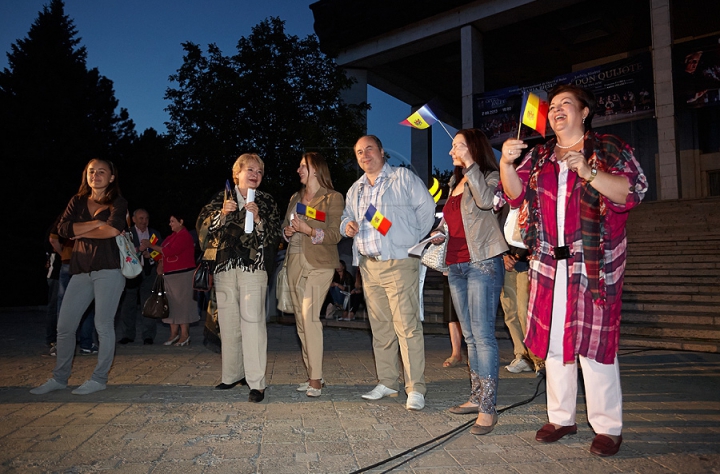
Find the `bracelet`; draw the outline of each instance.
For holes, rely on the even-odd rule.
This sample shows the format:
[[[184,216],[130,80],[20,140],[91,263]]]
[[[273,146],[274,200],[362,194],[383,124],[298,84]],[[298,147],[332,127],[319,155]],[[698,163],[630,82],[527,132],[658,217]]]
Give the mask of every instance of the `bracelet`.
[[[313,230],[315,230],[315,234],[314,238],[311,234],[311,243],[315,245],[317,245],[323,242],[324,238],[324,231],[321,229],[317,228]],[[312,230],[311,233],[312,235]]]
[[[598,170],[595,168],[593,168],[592,167],[590,176],[586,181],[588,184],[592,182],[595,178],[597,176]]]

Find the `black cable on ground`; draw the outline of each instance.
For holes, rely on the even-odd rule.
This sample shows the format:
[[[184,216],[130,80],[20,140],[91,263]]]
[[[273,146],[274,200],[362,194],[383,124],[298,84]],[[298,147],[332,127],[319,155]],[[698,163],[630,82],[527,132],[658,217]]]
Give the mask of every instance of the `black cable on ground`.
[[[431,444],[436,443],[428,448],[411,456],[399,463],[382,472],[387,473],[424,454],[444,444],[451,439],[461,431],[467,428],[475,423],[475,418],[465,423],[428,441],[408,449],[398,454],[361,469],[352,472],[349,474],[359,474],[374,469]],[[539,373],[540,379],[536,387],[534,394],[529,398],[498,410],[497,411],[498,415],[506,411],[523,405],[528,404],[544,392],[540,392],[540,386],[545,378],[544,372]]]
[[[475,420],[471,420],[453,429],[426,442],[409,449],[403,452],[367,467],[352,472],[349,474],[359,474],[376,468],[408,454],[414,451],[436,442],[436,444],[421,452],[419,452],[384,471],[380,474],[385,474],[430,451],[444,444],[464,429],[474,424]],[[627,348],[623,349],[619,348],[618,357],[639,353],[654,351],[687,352],[680,349],[657,348],[649,347],[647,348]],[[545,392],[540,392],[540,385],[545,378],[544,372],[539,372],[540,377],[535,392],[531,398],[521,401],[496,411],[500,414],[506,411],[529,403]]]

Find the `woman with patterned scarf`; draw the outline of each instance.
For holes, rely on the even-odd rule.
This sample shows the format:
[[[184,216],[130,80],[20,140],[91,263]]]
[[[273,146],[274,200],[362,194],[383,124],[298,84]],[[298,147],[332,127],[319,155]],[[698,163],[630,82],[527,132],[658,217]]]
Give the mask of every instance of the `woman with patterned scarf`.
[[[588,420],[596,434],[590,449],[593,454],[607,456],[617,454],[622,440],[622,398],[617,354],[619,339],[622,285],[624,276],[627,243],[625,227],[629,210],[639,204],[647,190],[647,180],[629,145],[614,136],[595,133],[590,129],[596,103],[592,93],[573,85],[559,85],[550,91],[548,120],[556,137],[530,151],[516,170],[512,165],[527,145],[520,140],[510,139],[503,144],[500,170],[502,186],[498,189],[513,207],[520,207],[519,223],[524,241],[531,252],[529,273],[530,291],[526,345],[534,353],[546,360],[548,422],[536,434],[536,441],[549,443],[576,432],[577,359],[582,367],[585,389]]]
[[[219,193],[202,210],[198,218],[199,233],[207,232],[208,248],[205,253],[205,259],[214,261],[214,289],[217,302],[221,340],[222,368],[222,382],[215,388],[221,390],[230,389],[239,384],[250,386],[249,401],[257,403],[264,399],[266,363],[267,359],[267,338],[265,320],[265,296],[267,284],[268,266],[272,264],[280,235],[280,219],[277,205],[270,195],[257,190],[262,180],[264,169],[264,163],[257,154],[242,154],[234,164],[232,170],[235,187]],[[252,223],[245,221],[252,218]]]

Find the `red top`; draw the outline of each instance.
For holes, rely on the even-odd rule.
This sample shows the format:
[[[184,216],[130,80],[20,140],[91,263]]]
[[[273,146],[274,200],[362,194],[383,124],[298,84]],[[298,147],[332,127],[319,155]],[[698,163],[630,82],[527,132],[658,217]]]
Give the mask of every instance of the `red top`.
[[[470,256],[467,244],[465,232],[462,220],[461,205],[462,193],[455,196],[449,196],[443,209],[443,215],[449,231],[449,237],[446,248],[446,265],[470,262]]]
[[[190,234],[187,229],[183,227],[180,231],[172,234],[165,239],[162,244],[163,262],[163,270],[165,273],[192,268],[195,268],[194,249],[194,242]]]

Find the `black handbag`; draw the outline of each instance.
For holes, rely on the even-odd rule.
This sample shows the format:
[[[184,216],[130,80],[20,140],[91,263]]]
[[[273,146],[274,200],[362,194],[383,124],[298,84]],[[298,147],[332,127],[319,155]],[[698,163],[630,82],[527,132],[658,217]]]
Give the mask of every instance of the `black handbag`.
[[[213,277],[211,265],[212,262],[203,259],[198,265],[193,276],[193,290],[206,292],[212,290],[213,281]]]
[[[167,296],[165,290],[163,275],[158,275],[156,278],[151,291],[151,295],[145,302],[143,306],[143,316],[153,319],[164,319],[169,317],[169,309]]]

